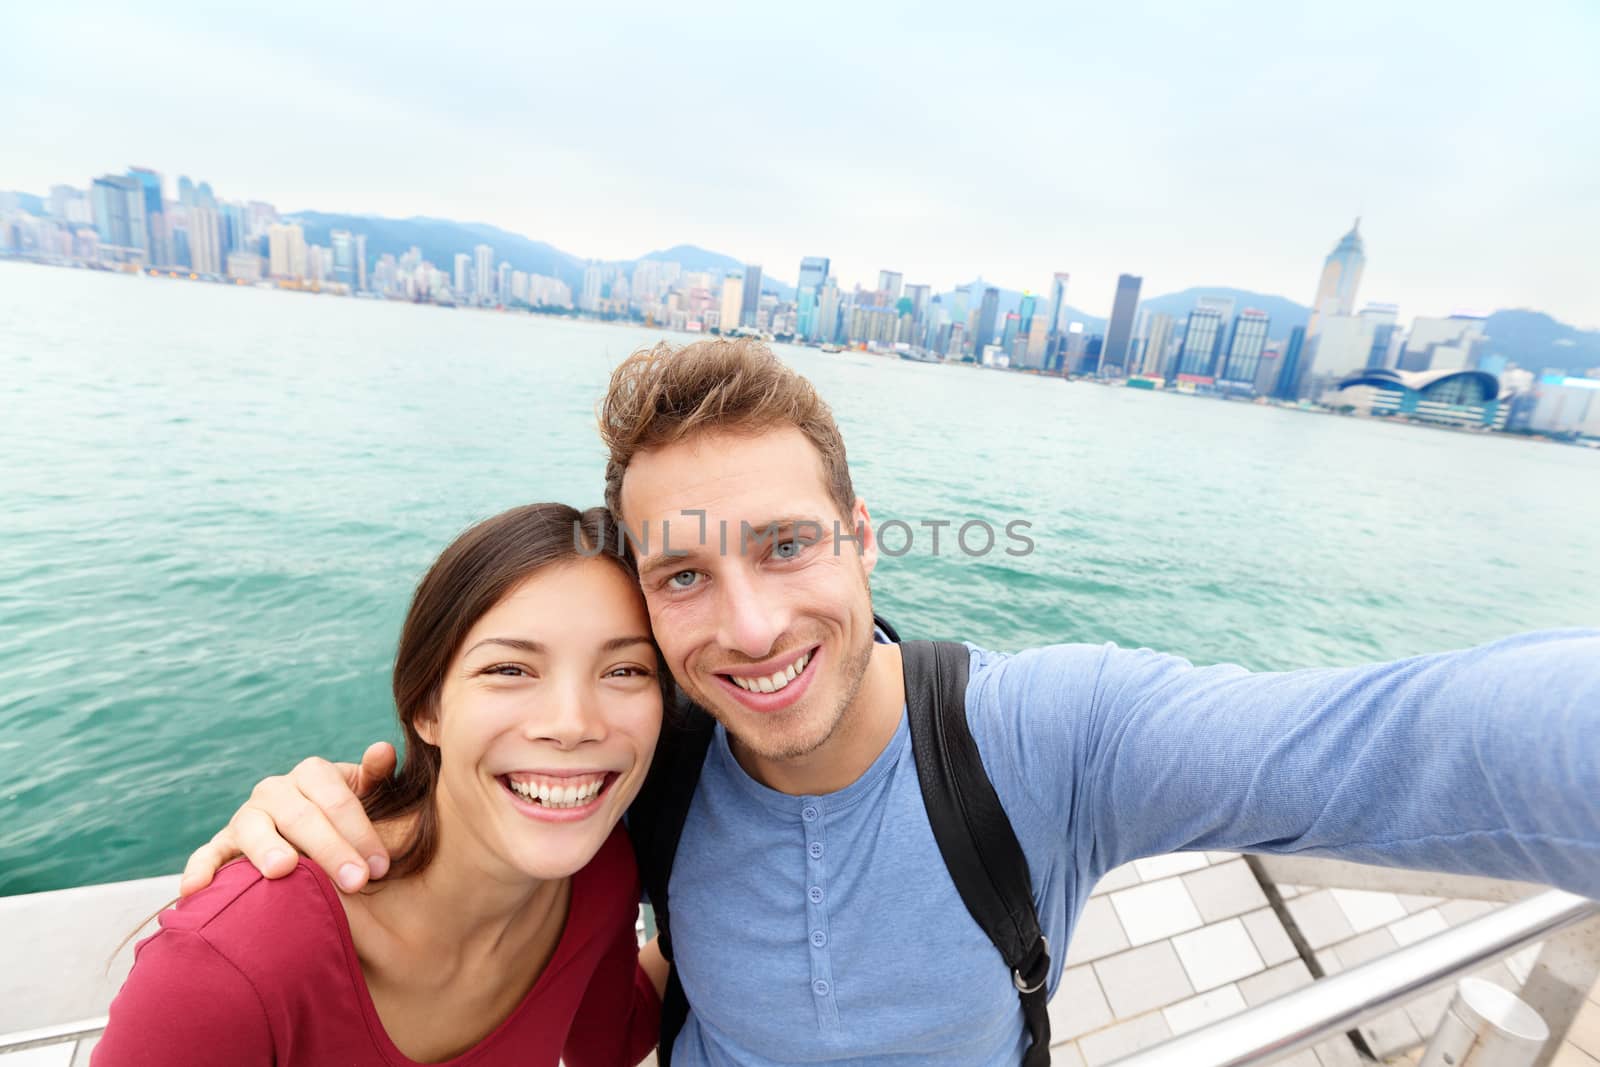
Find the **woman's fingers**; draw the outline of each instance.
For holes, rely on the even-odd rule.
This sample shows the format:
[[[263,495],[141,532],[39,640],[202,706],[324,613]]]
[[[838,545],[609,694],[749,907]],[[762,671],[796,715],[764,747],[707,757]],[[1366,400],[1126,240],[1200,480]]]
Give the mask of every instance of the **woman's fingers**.
[[[357,796],[364,797],[381,782],[386,781],[394,775],[397,761],[394,746],[387,742],[375,742],[367,748],[363,756],[352,785]],[[347,765],[340,765],[341,769]]]

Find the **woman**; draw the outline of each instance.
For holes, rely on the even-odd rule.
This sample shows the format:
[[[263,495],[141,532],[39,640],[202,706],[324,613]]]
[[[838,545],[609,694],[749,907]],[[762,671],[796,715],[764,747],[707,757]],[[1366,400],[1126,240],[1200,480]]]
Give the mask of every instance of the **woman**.
[[[281,881],[265,881],[247,861],[231,864],[206,888],[160,916],[161,930],[141,944],[92,1062],[97,1066],[217,1064],[323,1067],[327,1065],[632,1065],[654,1045],[660,1001],[638,964],[634,927],[639,890],[632,854],[618,821],[643,782],[661,725],[665,678],[635,575],[617,553],[605,510],[538,504],[511,510],[469,529],[442,553],[415,592],[400,640],[392,687],[407,749],[401,771],[365,804],[394,858],[389,876],[369,893],[346,897],[308,860]]]

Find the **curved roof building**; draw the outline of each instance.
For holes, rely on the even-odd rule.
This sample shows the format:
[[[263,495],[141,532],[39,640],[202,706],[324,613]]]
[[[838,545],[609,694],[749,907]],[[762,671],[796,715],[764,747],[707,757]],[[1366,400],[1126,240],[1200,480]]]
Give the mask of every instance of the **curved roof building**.
[[[1348,406],[1364,413],[1376,415],[1402,415],[1428,421],[1462,425],[1502,426],[1509,411],[1500,401],[1500,382],[1494,375],[1478,370],[1407,371],[1383,368],[1370,368],[1352,373],[1338,383],[1334,392],[1350,391]],[[1323,403],[1328,404],[1332,394],[1324,394]]]

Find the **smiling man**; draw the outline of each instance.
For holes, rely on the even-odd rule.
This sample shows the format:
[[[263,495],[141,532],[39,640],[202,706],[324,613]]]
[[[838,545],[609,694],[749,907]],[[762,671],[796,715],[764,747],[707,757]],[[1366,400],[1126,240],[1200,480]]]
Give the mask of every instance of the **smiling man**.
[[[868,507],[853,492],[840,432],[810,384],[757,343],[710,341],[637,353],[617,368],[601,412],[608,450],[607,503],[635,537],[654,632],[680,688],[717,723],[691,777],[692,795],[670,870],[672,959],[690,1010],[669,1051],[676,1064],[1019,1064],[1031,1043],[1013,974],[962,902],[930,823],[907,718],[908,685],[901,649],[874,625],[869,580],[878,554]],[[1231,665],[1197,668],[1176,656],[1104,645],[1057,645],[1009,655],[968,646],[964,713],[986,773],[1025,856],[1033,906],[1053,953],[1044,978],[1053,992],[1075,920],[1100,876],[1135,858],[1186,849],[1298,852],[1542,882],[1600,897],[1600,630],[1516,636],[1474,649],[1346,669],[1256,675]],[[352,890],[384,870],[385,858],[352,793],[393,757],[378,748],[362,773],[316,760],[261,784],[223,832],[191,859],[184,888],[202,885],[219,862],[242,848],[269,876],[293,868],[291,841]]]

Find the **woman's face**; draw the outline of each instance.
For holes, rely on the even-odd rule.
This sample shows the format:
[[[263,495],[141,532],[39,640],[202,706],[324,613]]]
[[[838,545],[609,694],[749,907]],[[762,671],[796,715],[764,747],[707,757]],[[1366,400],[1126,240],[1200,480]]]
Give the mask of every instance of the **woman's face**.
[[[505,873],[546,880],[572,875],[594,856],[642,785],[661,725],[662,703],[657,661],[639,585],[613,563],[594,558],[544,569],[512,590],[472,627],[445,675],[437,718],[416,723],[420,734],[440,749],[439,813],[445,837],[475,840],[494,858],[511,868]]]

